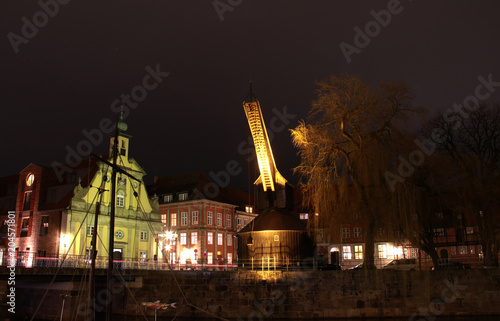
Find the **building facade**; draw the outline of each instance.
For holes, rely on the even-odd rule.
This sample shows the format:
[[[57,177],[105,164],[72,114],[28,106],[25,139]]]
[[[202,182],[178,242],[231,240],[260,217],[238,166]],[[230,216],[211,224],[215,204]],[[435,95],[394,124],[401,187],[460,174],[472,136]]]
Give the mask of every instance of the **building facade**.
[[[237,247],[238,211],[242,212],[241,207],[247,209],[254,207],[250,204],[240,204],[241,200],[234,191],[220,188],[201,172],[196,172],[187,174],[157,178],[150,194],[159,201],[159,209],[164,226],[163,241],[163,249],[165,260],[169,263],[184,268],[204,266],[224,266],[235,267],[237,260]],[[245,215],[247,220],[255,215]],[[247,193],[243,192],[248,197]]]
[[[108,256],[108,247],[110,234],[111,166],[101,159],[95,158],[75,164],[67,164],[60,167],[46,167],[30,164],[19,173],[15,198],[16,236],[16,248],[17,264],[30,267],[38,260],[56,259],[68,255],[67,259],[80,262],[88,262],[92,236],[95,228],[94,223],[97,209],[99,211],[97,232],[98,236],[97,240],[98,260],[106,261]],[[116,260],[152,262],[160,256],[158,235],[163,231],[157,204],[149,200],[143,179],[146,173],[135,160],[129,157],[129,136],[121,132],[118,137],[119,151],[117,163],[122,170],[132,175],[134,179],[120,172],[116,177],[116,210],[113,253]]]

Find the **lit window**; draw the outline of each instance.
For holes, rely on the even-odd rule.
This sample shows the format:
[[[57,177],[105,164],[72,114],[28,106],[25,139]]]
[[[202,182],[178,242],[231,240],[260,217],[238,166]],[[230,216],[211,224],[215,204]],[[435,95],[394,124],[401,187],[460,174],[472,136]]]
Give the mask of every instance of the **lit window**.
[[[227,234],[227,246],[232,246],[232,240],[233,236],[231,234]]]
[[[386,244],[379,244],[378,247],[378,254],[379,258],[385,258],[383,259],[387,258],[387,248]]]
[[[213,254],[212,252],[208,252],[207,255],[207,263],[209,264],[213,264]]]
[[[31,198],[32,192],[30,191],[25,193],[24,203],[23,207],[23,211],[32,209],[31,208]]]
[[[209,245],[213,244],[213,234],[212,232],[208,232],[207,235],[207,244],[211,244]]]
[[[308,213],[300,213],[300,219],[303,220],[307,220],[308,218]]]
[[[26,237],[28,236],[29,222],[29,218],[23,218],[22,221],[21,232],[20,237]]]
[[[348,228],[342,228],[341,231],[342,238],[349,238],[350,236],[350,229]]]
[[[187,200],[188,193],[184,192],[185,193],[180,193],[179,196],[179,201],[182,201]]]
[[[418,248],[411,248],[411,257],[414,258],[418,258]]]
[[[474,245],[471,245],[470,248],[470,254],[475,254],[475,250]]]
[[[161,222],[165,224],[167,223],[167,215],[165,214],[161,214]]]
[[[45,216],[47,215],[41,217],[40,235],[40,236],[47,235],[48,231],[49,223],[49,216]]]
[[[166,203],[172,202],[173,198],[173,195],[171,194],[166,194],[168,195],[164,195],[163,198],[163,202]]]
[[[279,234],[275,234],[274,237],[274,241],[279,242]]]
[[[213,213],[210,211],[208,211],[207,214],[207,225],[213,225]]]
[[[147,241],[148,239],[148,232],[146,231],[141,231],[140,234],[140,240],[143,241]]]
[[[226,216],[226,227],[231,227],[231,216],[232,215],[228,214]]]
[[[435,236],[444,236],[444,228],[435,228],[437,229],[433,229],[434,235]]]
[[[357,259],[363,259],[363,246],[361,245],[355,245],[354,248],[355,252],[354,253],[354,258]]]
[[[253,213],[253,207],[251,206],[246,206],[245,209],[246,212],[249,213]]]
[[[459,254],[463,255],[467,254],[467,246],[460,246],[459,249]]]
[[[171,216],[171,226],[177,226],[177,218],[176,213],[172,213]]]
[[[355,238],[360,238],[361,236],[361,229],[360,227],[357,227],[353,228],[353,233]]]
[[[483,253],[482,249],[482,245],[478,245],[478,250],[479,260],[482,261],[483,261],[484,254]]]
[[[88,225],[87,228],[87,236],[89,237],[93,235],[94,227],[95,226],[92,226]]]
[[[466,227],[466,234],[473,234],[474,232],[474,228],[472,227]]]
[[[222,213],[217,213],[217,226],[222,226]]]
[[[198,243],[198,233],[196,232],[191,232],[191,245],[194,245]]]
[[[343,259],[348,260],[350,260],[352,258],[351,247],[349,246],[343,246]]]
[[[192,223],[193,225],[197,225],[199,221],[199,212],[197,211],[192,211]]]
[[[223,235],[222,233],[218,233],[218,241],[217,245],[223,245]]]
[[[188,233],[180,233],[180,244],[182,245],[186,245],[187,243],[187,236],[186,234]]]
[[[181,212],[181,226],[186,226],[188,222],[187,216],[187,212]]]
[[[120,190],[117,194],[116,197],[116,206],[119,207],[124,207],[125,197],[124,192]]]
[[[147,258],[147,251],[143,250],[142,249],[139,253],[140,259],[141,262],[145,262]]]
[[[227,256],[227,262],[228,264],[232,264],[232,253],[228,253]]]

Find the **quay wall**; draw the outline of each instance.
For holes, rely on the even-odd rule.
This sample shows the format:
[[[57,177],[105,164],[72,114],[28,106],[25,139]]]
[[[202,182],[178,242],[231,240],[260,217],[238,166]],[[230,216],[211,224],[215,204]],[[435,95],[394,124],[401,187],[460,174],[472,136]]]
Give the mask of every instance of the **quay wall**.
[[[177,303],[176,309],[157,310],[158,318],[216,318],[244,320],[283,319],[295,319],[403,317],[413,320],[428,320],[436,316],[477,315],[500,315],[500,268],[489,269],[420,271],[407,272],[386,270],[262,272],[248,271],[122,271],[114,285],[114,302],[113,309],[115,314],[126,317],[142,315],[140,303],[145,302]],[[80,278],[61,273],[47,297],[42,309],[44,317],[53,318],[61,313],[61,293],[72,294],[66,301],[65,316],[83,310],[81,303],[85,301],[77,291],[83,288]],[[44,270],[19,270],[16,292],[19,312],[28,316],[34,312],[50,281],[49,275],[42,277]],[[97,306],[106,300],[105,280],[99,275],[97,282]],[[146,309],[146,316],[154,316],[154,309]],[[5,296],[2,302],[2,317],[5,313]],[[1,287],[6,286],[2,279]],[[123,286],[123,280],[128,287]]]

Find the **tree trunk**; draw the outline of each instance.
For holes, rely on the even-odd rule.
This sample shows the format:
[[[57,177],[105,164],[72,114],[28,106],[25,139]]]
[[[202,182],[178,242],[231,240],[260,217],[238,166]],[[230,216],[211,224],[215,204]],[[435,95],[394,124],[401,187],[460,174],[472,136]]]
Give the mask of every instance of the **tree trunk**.
[[[440,269],[439,262],[439,256],[434,246],[432,245],[428,245],[430,246],[422,246],[421,249],[423,251],[429,255],[433,261],[434,269]]]
[[[367,230],[365,237],[365,249],[364,264],[365,268],[370,269],[375,269],[374,254],[374,233],[375,220],[371,210],[369,210],[369,217]]]
[[[495,246],[494,242],[484,242],[483,246],[484,260],[484,265],[490,267],[497,267],[499,266],[498,255],[498,250]]]

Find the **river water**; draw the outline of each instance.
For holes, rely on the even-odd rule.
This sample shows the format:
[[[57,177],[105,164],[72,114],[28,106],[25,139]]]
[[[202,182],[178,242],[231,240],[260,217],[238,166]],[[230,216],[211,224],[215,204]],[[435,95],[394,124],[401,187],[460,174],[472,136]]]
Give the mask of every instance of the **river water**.
[[[293,320],[308,321],[375,321],[496,321],[500,320],[500,316],[474,316],[438,317],[429,315],[431,316],[419,316],[408,318],[369,318],[361,319],[363,318],[339,319],[291,319],[265,318],[261,319],[257,318],[250,319],[246,318],[234,319],[229,319],[232,321],[264,321],[268,320],[277,321]],[[186,318],[162,317],[158,316],[156,321],[169,321],[173,320],[178,321],[217,321],[221,320],[223,319],[192,317],[194,318]],[[125,320],[132,321],[146,320],[143,318],[135,318],[131,317],[125,318],[117,317],[119,318],[113,318],[113,321]],[[148,320],[155,320],[154,316],[148,316]]]

